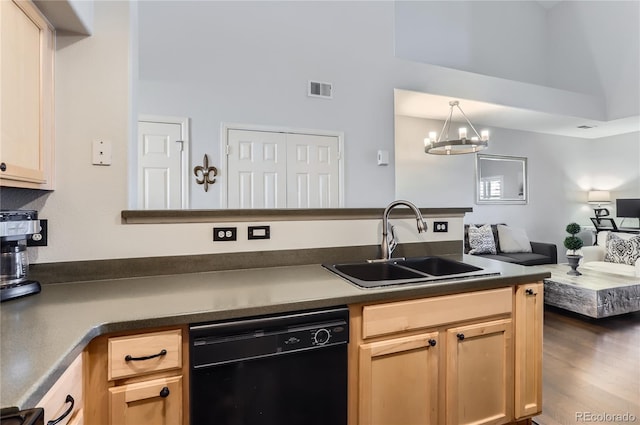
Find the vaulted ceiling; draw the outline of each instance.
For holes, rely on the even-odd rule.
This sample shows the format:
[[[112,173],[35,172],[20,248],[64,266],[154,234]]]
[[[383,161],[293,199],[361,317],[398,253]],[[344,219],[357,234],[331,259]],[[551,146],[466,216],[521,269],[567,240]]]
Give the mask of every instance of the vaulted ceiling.
[[[409,17],[409,24],[420,23],[413,32],[402,27],[400,35],[405,35],[404,44],[419,52],[409,59],[477,74],[479,80],[494,77],[506,83],[505,87],[519,85],[532,97],[538,97],[542,102],[531,101],[531,108],[520,93],[496,95],[495,87],[488,86],[487,92],[478,94],[478,90],[469,90],[469,97],[462,92],[448,97],[445,91],[425,93],[408,90],[396,90],[396,114],[443,120],[448,112],[448,100],[458,99],[471,120],[484,125],[584,138],[595,138],[640,131],[640,31],[635,23],[640,13],[639,1],[585,1],[539,0],[534,2],[515,2],[504,8],[497,6],[495,2],[438,2],[437,6],[407,2],[404,7],[415,8],[417,18]],[[412,42],[412,40],[434,40],[436,26],[451,24],[454,19],[460,24],[459,34],[438,38],[436,43]],[[573,106],[561,111],[544,107],[574,96]],[[581,96],[589,99],[601,112],[588,114],[585,108],[578,107]],[[403,11],[405,18],[415,11]],[[486,25],[477,27],[478,19]],[[537,13],[532,4],[540,6]],[[522,20],[529,16],[529,23]],[[536,103],[545,105],[535,108]]]

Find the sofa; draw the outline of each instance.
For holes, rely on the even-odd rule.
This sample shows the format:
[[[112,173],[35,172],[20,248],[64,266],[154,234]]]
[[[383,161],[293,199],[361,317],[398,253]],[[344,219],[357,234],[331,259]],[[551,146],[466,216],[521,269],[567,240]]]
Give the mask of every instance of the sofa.
[[[580,251],[582,257],[579,263],[578,270],[591,270],[628,276],[633,276],[640,277],[640,235],[627,233],[605,231],[601,231],[597,233],[596,241],[597,245],[583,247]],[[611,233],[615,233],[615,239],[624,241],[617,244],[617,249],[611,247],[612,242],[610,237]],[[609,250],[610,255],[607,255]]]
[[[469,240],[469,230],[470,224],[464,225],[464,253],[500,261],[528,266],[546,264],[557,264],[557,248],[555,244],[529,241],[525,234],[524,230],[510,227],[503,224],[490,224],[491,234],[495,248],[495,254],[488,249],[484,252],[479,253],[473,249]],[[507,236],[514,233],[520,244],[514,246],[512,239]],[[509,249],[502,249],[499,239],[503,239],[503,243],[509,241]],[[470,225],[474,226],[472,238],[473,239],[477,229],[487,225]],[[503,230],[502,235],[499,234],[499,229]],[[518,245],[522,249],[517,249]]]

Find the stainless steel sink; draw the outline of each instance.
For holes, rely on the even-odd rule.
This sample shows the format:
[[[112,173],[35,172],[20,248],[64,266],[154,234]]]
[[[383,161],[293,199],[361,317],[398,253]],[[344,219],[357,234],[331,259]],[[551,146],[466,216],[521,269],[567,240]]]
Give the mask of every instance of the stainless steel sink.
[[[501,274],[497,271],[485,269],[468,264],[440,257],[417,257],[419,258],[399,259],[377,262],[364,262],[337,264],[323,264],[324,267],[358,286],[365,288],[385,287],[395,285],[431,283],[435,283],[447,280],[483,277]]]

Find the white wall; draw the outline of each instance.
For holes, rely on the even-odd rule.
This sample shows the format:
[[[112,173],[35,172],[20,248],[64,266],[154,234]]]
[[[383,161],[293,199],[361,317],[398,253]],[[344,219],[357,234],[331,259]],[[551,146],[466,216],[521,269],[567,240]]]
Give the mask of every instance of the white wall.
[[[347,164],[348,188],[357,188],[349,194],[379,208],[396,198],[393,166],[379,167],[374,164],[377,149],[394,150],[393,87],[528,106],[562,114],[568,111],[599,115],[597,98],[558,91],[549,97],[540,87],[393,58],[393,4],[385,2],[328,3],[323,13],[318,3],[285,3],[293,9],[281,13],[294,18],[313,12],[326,21],[338,15],[335,31],[348,38],[329,45],[322,44],[324,33],[316,26],[296,20],[297,24],[285,23],[269,37],[254,28],[232,34],[236,37],[217,52],[253,68],[216,69],[220,64],[203,69],[188,62],[174,63],[162,56],[169,70],[157,70],[157,76],[174,73],[205,77],[211,72],[225,81],[213,89],[187,83],[168,92],[178,105],[190,105],[203,92],[212,103],[201,102],[195,115],[201,125],[209,121],[241,121],[344,130],[348,156],[356,160]],[[199,254],[257,249],[257,243],[217,244],[211,243],[211,224],[168,225],[121,225],[120,211],[128,208],[128,155],[132,116],[135,112],[135,35],[135,3],[113,1],[94,3],[94,31],[91,37],[58,35],[56,58],[56,190],[25,206],[36,205],[41,217],[49,219],[49,247],[31,249],[32,261],[39,263],[162,255]],[[367,243],[379,239],[378,220],[358,227],[347,224],[295,223],[274,224],[274,238],[260,248],[283,249],[309,244]],[[463,207],[473,206],[471,179],[463,165],[473,166],[472,156],[461,156],[430,164],[433,174],[416,174],[415,178],[449,183],[423,198],[412,199],[422,207],[454,206]],[[281,57],[291,70],[278,67],[270,73],[266,53],[256,63],[236,52],[225,52],[243,43],[249,46],[261,39],[269,46],[277,41],[288,44],[300,40],[294,55]],[[336,82],[335,103],[311,102],[305,95],[306,76],[311,70],[319,70],[312,77]],[[560,190],[555,182],[550,188],[531,188],[532,201],[546,196],[554,206],[586,196],[576,183],[561,183],[571,190]],[[563,156],[575,143],[556,149],[551,143],[547,154],[543,143],[536,155],[542,158],[539,167],[551,167],[550,174],[562,178]],[[113,142],[113,165],[106,167],[91,166],[91,140],[102,137]],[[179,31],[194,32],[203,36],[202,42],[183,46],[205,56],[211,40],[207,35],[214,25],[192,26],[176,19]],[[637,134],[620,139],[631,155],[621,157],[625,169],[638,170]],[[586,156],[578,149],[576,164],[588,176],[598,155]],[[262,84],[247,85],[258,92],[236,91],[249,81],[242,73],[253,76],[258,68]],[[279,20],[264,6],[239,3],[233,8],[264,7],[264,23]],[[199,160],[208,149],[208,129],[198,136],[204,144],[193,156]],[[149,79],[147,89],[172,87],[167,81]],[[158,25],[180,15],[167,4],[165,20],[157,20]],[[161,98],[158,113],[175,114]],[[520,148],[503,150],[496,153],[521,155]],[[528,215],[538,220],[544,208],[537,208]],[[628,172],[629,194],[634,184],[633,172]],[[482,209],[477,208],[472,219],[482,220]],[[225,6],[211,1],[202,7]],[[302,54],[313,40],[311,54]],[[259,27],[261,19],[250,19],[251,24]],[[421,153],[416,160],[431,158]],[[344,63],[356,69],[351,73]],[[552,236],[540,233],[547,241]]]
[[[247,242],[246,223],[225,223],[239,227],[239,241],[230,243],[212,243],[212,223],[194,223],[175,225],[121,225],[120,211],[127,208],[127,190],[128,150],[133,110],[135,106],[135,61],[131,58],[135,48],[135,27],[130,25],[136,14],[135,3],[97,1],[95,5],[94,35],[90,37],[59,35],[57,39],[56,66],[56,158],[57,188],[46,197],[28,202],[24,207],[37,207],[41,218],[49,219],[49,246],[30,249],[31,262],[39,263],[137,257],[301,248],[379,243],[380,220],[329,222],[276,222],[271,224],[272,240]],[[452,230],[448,235],[433,234],[417,236],[410,228],[412,220],[398,226],[402,242],[461,239],[461,218],[451,218]],[[114,145],[112,166],[91,166],[91,144],[94,137],[109,140]],[[384,196],[393,197],[393,189],[385,190]],[[388,184],[393,185],[393,175]]]
[[[376,165],[377,149],[393,151],[393,88],[401,88],[567,115],[604,120],[604,103],[601,98],[416,62],[411,62],[394,57],[394,37],[406,27],[394,19],[394,3],[385,1],[343,2],[195,2],[146,1],[139,3],[140,50],[139,113],[190,117],[192,137],[191,166],[200,164],[205,152],[223,177],[206,193],[196,184],[191,185],[192,208],[217,208],[225,171],[220,156],[220,126],[225,122],[343,131],[345,135],[345,198],[347,207],[381,207],[394,199],[394,166],[382,167]],[[532,50],[540,40],[532,38],[524,51],[515,45],[497,61],[490,48],[479,53],[491,53],[489,62],[508,71],[513,68],[507,63],[519,63],[522,71],[534,72],[535,68],[528,58],[538,63],[537,56],[521,52]],[[307,79],[333,82],[335,91],[333,100],[306,97]],[[429,9],[439,2],[415,2]],[[520,10],[520,6],[508,5],[503,8]],[[492,43],[483,37],[475,42]],[[439,33],[439,44],[447,42]],[[376,191],[368,190],[375,183]],[[473,43],[474,54],[479,47]]]
[[[191,118],[192,146],[191,157],[193,165],[201,164],[205,152],[223,176],[226,171],[219,154],[221,124],[225,122],[335,131],[343,131],[345,135],[346,207],[380,207],[393,200],[393,167],[378,167],[376,161],[377,149],[392,150],[393,86],[390,82],[389,61],[393,56],[393,10],[390,2],[336,2],[328,5],[316,2],[147,2],[139,3],[140,29],[140,80],[139,112],[144,114],[186,116]],[[206,194],[200,186],[191,184],[192,208],[219,208],[220,184],[214,184]],[[333,100],[306,97],[307,82],[312,79],[334,83]],[[363,195],[363,191],[374,180],[379,190]]]
[[[492,76],[542,85],[548,85],[546,61],[546,12],[536,1],[397,1],[395,8],[396,57]]]
[[[57,37],[56,66],[56,143],[55,147],[56,187],[40,211],[40,217],[49,219],[49,246],[32,250],[37,262],[60,261],[77,259],[100,258],[100,251],[107,245],[123,244],[119,212],[127,206],[127,159],[130,115],[129,106],[129,5],[125,2],[96,2],[94,6],[94,35],[90,37],[66,35]],[[91,166],[91,147],[93,138],[99,138],[113,142],[113,164],[107,167]]]
[[[497,77],[606,98],[606,121],[640,114],[640,54],[640,1],[595,0],[559,1],[552,9],[545,9],[536,1],[398,1],[395,8],[396,57]]]
[[[640,1],[562,1],[548,13],[548,39],[553,41],[548,47],[549,84],[553,86],[584,93],[603,94],[606,98],[609,121],[640,114],[640,31]]]
[[[587,204],[587,191],[591,189],[610,190],[613,199],[619,198],[640,197],[640,133],[636,133],[594,140],[555,136],[491,127],[491,139],[487,150],[483,154],[527,157],[529,184],[529,202],[525,205],[475,205],[475,159],[474,155],[444,156],[423,154],[423,138],[430,131],[440,131],[443,122],[396,115],[396,197],[413,199],[421,205],[440,207],[459,205],[473,206],[474,212],[465,216],[465,223],[496,223],[501,222],[526,229],[531,240],[556,243],[561,261],[565,251],[562,245],[566,225],[573,221],[586,226],[591,226],[592,207]],[[614,218],[616,208],[610,208]]]

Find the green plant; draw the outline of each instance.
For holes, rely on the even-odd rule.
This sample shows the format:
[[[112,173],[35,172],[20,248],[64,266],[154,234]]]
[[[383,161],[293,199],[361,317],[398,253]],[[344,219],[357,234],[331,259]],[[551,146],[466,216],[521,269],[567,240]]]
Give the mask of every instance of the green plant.
[[[566,228],[566,232],[571,235],[564,239],[564,246],[569,250],[574,252],[580,249],[583,245],[583,241],[575,235],[581,231],[581,227],[576,223],[569,223]]]

